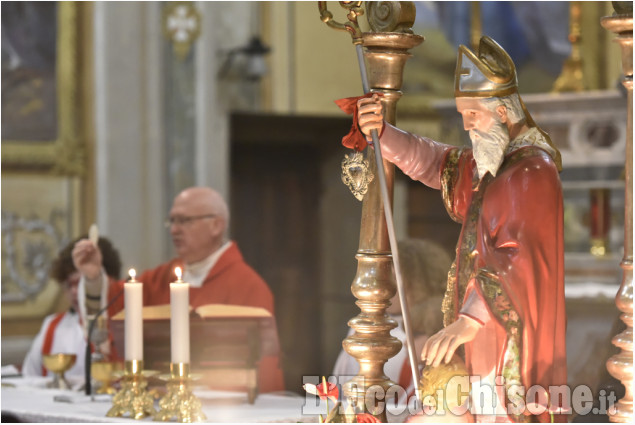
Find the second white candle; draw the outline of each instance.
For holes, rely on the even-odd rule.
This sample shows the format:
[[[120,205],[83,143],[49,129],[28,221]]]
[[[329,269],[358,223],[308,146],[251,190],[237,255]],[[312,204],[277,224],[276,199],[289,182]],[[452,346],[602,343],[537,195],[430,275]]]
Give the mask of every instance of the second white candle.
[[[124,283],[124,307],[125,311],[124,324],[125,331],[124,332],[125,338],[124,347],[126,361],[143,361],[143,285],[135,280],[135,269],[129,270],[130,281]]]
[[[180,268],[177,273],[178,278],[177,282],[170,283],[171,322],[171,363],[190,363],[189,302],[189,284],[180,280]]]

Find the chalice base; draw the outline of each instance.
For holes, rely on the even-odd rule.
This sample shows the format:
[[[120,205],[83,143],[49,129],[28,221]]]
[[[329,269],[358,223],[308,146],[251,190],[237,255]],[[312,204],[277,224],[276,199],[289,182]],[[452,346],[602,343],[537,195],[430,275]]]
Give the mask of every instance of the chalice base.
[[[55,373],[54,372],[54,377],[53,381],[47,384],[47,388],[51,388],[67,390],[71,389],[71,386],[64,376],[63,374]]]
[[[116,393],[116,389],[110,385],[112,383],[108,382],[101,382],[99,387],[96,392],[96,394],[114,394]]]

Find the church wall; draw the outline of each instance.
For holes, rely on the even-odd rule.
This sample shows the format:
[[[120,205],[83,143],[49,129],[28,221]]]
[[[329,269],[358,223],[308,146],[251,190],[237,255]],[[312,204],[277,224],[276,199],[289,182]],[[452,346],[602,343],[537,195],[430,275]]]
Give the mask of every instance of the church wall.
[[[249,36],[248,22],[244,22],[245,8],[239,4],[228,2],[203,2],[196,5],[200,15],[202,31],[184,61],[176,57],[172,43],[165,36],[161,21],[166,4],[155,2],[105,3],[96,8],[95,43],[97,142],[98,223],[121,245],[124,265],[143,269],[153,266],[172,255],[168,232],[162,226],[175,195],[189,185],[210,185],[228,198],[229,149],[228,138],[228,112],[234,103],[240,104],[241,90],[216,78],[227,50],[244,44]],[[127,205],[113,208],[124,200]],[[242,21],[247,25],[233,25]]]

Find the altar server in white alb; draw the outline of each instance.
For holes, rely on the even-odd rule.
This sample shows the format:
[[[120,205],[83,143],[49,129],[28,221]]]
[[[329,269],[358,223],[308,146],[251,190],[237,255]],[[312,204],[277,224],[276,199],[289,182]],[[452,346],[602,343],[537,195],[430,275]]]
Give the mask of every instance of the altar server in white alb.
[[[79,288],[80,274],[74,266],[71,253],[76,242],[88,236],[84,235],[68,244],[59,254],[52,264],[50,274],[51,278],[60,284],[69,302],[70,306],[68,310],[50,315],[45,318],[39,332],[35,338],[22,364],[22,375],[27,376],[46,376],[51,374],[43,365],[42,356],[48,354],[65,353],[76,354],[77,360],[71,369],[64,374],[68,376],[84,376],[84,358],[86,351],[87,322],[85,313],[80,309],[79,294]],[[106,274],[116,279],[120,277],[121,262],[117,251],[107,238],[99,238],[98,244],[103,256],[103,264]],[[105,297],[98,297],[101,304],[105,301]],[[100,351],[108,351],[108,347],[104,347]]]

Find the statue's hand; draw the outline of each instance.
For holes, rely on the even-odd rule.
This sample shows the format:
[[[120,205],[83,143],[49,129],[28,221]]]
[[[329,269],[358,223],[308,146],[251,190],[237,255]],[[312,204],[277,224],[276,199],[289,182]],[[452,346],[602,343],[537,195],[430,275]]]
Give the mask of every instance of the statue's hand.
[[[82,239],[77,242],[74,247],[72,253],[72,257],[75,268],[87,279],[94,280],[100,276],[102,267],[102,255],[99,248],[88,239]]]
[[[372,97],[359,99],[357,103],[358,111],[358,125],[368,141],[372,142],[371,132],[374,128],[380,135],[384,125],[382,105],[378,95],[374,94]]]
[[[429,365],[438,366],[443,359],[446,364],[450,361],[455,351],[460,345],[473,340],[481,325],[476,321],[464,316],[459,316],[458,320],[449,325],[429,338],[424,345],[421,355],[421,359]]]

